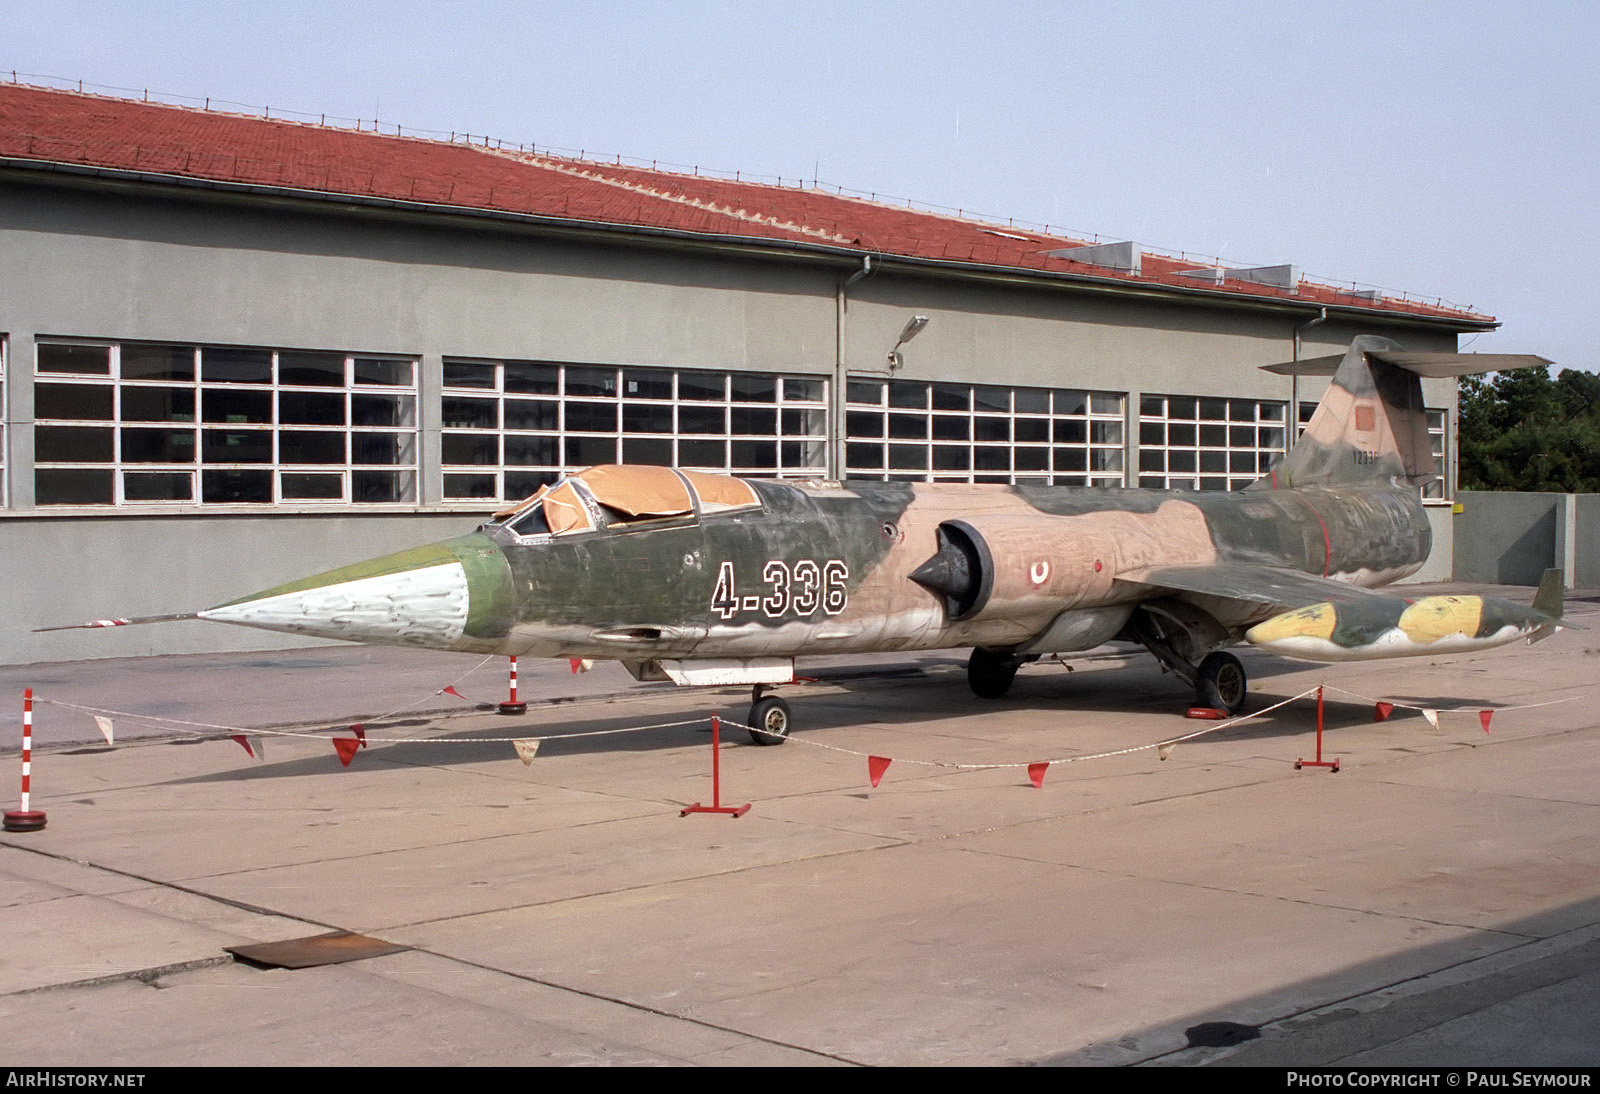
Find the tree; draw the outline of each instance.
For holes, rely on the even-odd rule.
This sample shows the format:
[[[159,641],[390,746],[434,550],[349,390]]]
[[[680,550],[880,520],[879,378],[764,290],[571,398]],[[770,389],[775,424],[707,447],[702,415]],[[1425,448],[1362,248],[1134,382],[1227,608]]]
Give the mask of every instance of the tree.
[[[1600,492],[1600,376],[1566,368],[1553,380],[1546,369],[1528,368],[1481,377],[1464,377],[1460,386],[1459,485],[1466,489],[1523,491]]]

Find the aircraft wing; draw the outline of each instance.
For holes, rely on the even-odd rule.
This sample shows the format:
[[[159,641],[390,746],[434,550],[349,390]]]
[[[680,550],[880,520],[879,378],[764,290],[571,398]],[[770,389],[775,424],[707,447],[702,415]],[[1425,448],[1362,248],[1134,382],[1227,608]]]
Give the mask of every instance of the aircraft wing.
[[[1152,567],[1119,575],[1117,580],[1170,590],[1248,602],[1289,610],[1325,602],[1341,605],[1364,603],[1404,603],[1404,599],[1391,593],[1374,591],[1346,583],[1282,568],[1248,563],[1219,563],[1207,566]]]

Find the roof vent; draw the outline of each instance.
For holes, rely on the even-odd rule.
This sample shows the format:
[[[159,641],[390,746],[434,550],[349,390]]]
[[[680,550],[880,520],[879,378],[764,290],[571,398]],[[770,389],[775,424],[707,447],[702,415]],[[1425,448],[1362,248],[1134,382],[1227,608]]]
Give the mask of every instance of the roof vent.
[[[1094,245],[1054,249],[1044,252],[1048,256],[1129,272],[1135,275],[1140,275],[1140,253],[1133,242],[1119,242]]]
[[[1224,271],[1224,276],[1228,279],[1248,282],[1285,290],[1296,293],[1300,279],[1300,273],[1296,265],[1280,265],[1243,268],[1232,268]]]

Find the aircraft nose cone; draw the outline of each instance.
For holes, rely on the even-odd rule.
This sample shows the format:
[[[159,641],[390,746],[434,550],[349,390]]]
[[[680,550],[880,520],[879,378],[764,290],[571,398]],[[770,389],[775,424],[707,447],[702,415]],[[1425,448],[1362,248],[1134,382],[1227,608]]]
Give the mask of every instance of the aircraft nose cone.
[[[509,607],[510,570],[499,548],[484,536],[472,535],[384,556],[282,585],[197,613],[202,619],[324,638],[447,649],[482,649],[482,642],[505,632]]]

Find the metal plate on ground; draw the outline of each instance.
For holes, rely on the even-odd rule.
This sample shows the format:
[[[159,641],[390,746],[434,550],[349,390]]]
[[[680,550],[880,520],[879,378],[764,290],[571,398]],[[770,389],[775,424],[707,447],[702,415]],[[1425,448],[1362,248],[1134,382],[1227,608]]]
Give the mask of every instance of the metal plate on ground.
[[[325,934],[276,942],[223,948],[238,959],[253,965],[268,968],[305,968],[341,963],[406,951],[409,947],[345,931],[336,931]]]

